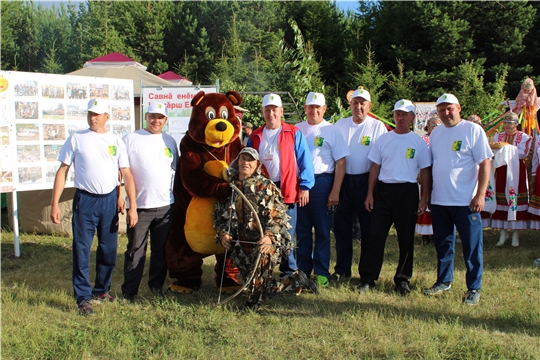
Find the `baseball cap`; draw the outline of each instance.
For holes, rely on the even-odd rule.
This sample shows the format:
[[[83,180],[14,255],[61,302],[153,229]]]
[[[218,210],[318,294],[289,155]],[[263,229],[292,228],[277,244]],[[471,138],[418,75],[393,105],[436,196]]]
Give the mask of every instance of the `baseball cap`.
[[[366,90],[362,88],[358,88],[360,89],[357,89],[353,92],[351,100],[353,98],[355,98],[360,97],[366,100],[371,102],[371,98],[370,93]]]
[[[393,111],[398,111],[398,110],[406,112],[415,112],[415,108],[412,102],[408,100],[404,99],[400,100],[395,103]]]
[[[282,107],[282,102],[280,96],[276,94],[271,94],[264,95],[262,105],[264,107],[274,105],[272,106]]]
[[[248,154],[254,158],[255,160],[259,161],[259,156],[258,151],[251,147],[244,147],[239,153],[237,157],[237,158],[242,154]]]
[[[168,116],[168,109],[166,105],[160,102],[151,102],[148,108],[147,113],[156,114],[162,114],[160,115]]]
[[[89,112],[93,112],[97,114],[100,114],[109,113],[108,104],[108,102],[104,100],[94,98],[89,101],[87,111]]]
[[[248,154],[256,160],[258,161],[258,166],[256,170],[257,174],[261,172],[262,163],[259,160],[259,156],[258,151],[251,147],[244,147],[238,154],[236,158],[233,160],[229,166],[226,171],[227,171],[228,181],[231,181],[233,177],[237,176],[239,171],[238,168],[238,161],[240,157],[241,154]]]
[[[248,122],[245,122],[244,127],[249,128],[253,128],[253,127],[252,123]]]
[[[322,93],[310,92],[307,97],[305,105],[312,105],[325,106],[325,98],[323,94]]]
[[[450,94],[446,93],[442,95],[437,99],[436,104],[437,106],[443,103],[454,104],[459,104],[457,97],[452,94]]]

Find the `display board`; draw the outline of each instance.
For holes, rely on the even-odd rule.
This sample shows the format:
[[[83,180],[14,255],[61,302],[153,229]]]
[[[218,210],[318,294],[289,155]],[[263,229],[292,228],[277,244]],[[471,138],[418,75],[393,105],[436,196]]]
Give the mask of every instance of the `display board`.
[[[59,163],[56,157],[67,138],[75,132],[88,128],[86,110],[89,99],[96,98],[108,100],[110,104],[110,119],[106,126],[108,131],[120,137],[135,130],[135,121],[133,93],[133,81],[129,80],[50,74],[0,71],[0,107],[1,111],[0,126],[1,147],[0,170],[0,190],[4,192],[47,189],[52,189]],[[73,187],[73,174],[71,169],[66,187]]]
[[[202,86],[182,86],[160,87],[142,87],[141,92],[141,120],[142,122],[141,127],[143,129],[146,110],[151,102],[163,102],[168,108],[168,121],[163,131],[171,135],[180,145],[180,140],[185,134],[188,128],[189,121],[191,114],[191,101],[199,91],[203,91],[207,93],[217,92],[217,86]]]

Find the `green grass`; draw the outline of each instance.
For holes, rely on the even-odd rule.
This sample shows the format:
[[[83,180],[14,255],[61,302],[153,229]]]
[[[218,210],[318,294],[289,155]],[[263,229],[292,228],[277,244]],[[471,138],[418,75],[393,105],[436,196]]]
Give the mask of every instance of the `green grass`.
[[[26,234],[21,235],[21,258],[13,257],[13,233],[3,231],[1,254],[2,338],[2,359],[365,359],[540,359],[540,268],[532,267],[532,261],[540,255],[540,232],[522,231],[520,248],[512,248],[509,244],[501,249],[494,246],[498,238],[496,230],[485,230],[485,258],[484,284],[480,304],[472,307],[463,305],[461,300],[466,288],[461,246],[457,246],[455,279],[452,292],[436,299],[422,295],[421,290],[435,282],[436,258],[433,246],[422,246],[419,237],[415,249],[415,272],[411,283],[412,293],[406,299],[395,294],[392,281],[398,256],[395,235],[388,239],[384,268],[375,291],[361,295],[353,291],[359,281],[357,272],[350,283],[322,289],[320,295],[305,293],[297,297],[286,294],[269,299],[259,313],[239,313],[236,306],[242,302],[241,296],[225,307],[216,307],[217,291],[213,284],[213,257],[205,259],[203,288],[195,294],[154,299],[146,287],[146,272],[137,303],[129,304],[119,301],[93,306],[97,315],[86,318],[77,314],[71,283],[71,238]],[[119,295],[122,281],[123,255],[127,238],[121,237],[111,293]],[[355,241],[355,263],[358,258],[359,246]]]

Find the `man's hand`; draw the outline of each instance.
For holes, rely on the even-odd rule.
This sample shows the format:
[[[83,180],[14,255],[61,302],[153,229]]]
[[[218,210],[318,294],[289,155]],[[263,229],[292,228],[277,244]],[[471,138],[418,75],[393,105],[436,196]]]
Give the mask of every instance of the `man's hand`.
[[[365,209],[369,212],[371,212],[373,209],[374,203],[373,194],[369,193],[368,194],[364,203]]]
[[[232,238],[229,234],[224,234],[223,236],[222,234],[221,241],[220,239],[221,244],[225,249],[230,250]]]
[[[260,252],[263,254],[271,254],[273,251],[272,243],[271,239],[267,236],[264,236],[261,240],[257,241],[260,246]]]
[[[133,208],[128,209],[127,218],[127,223],[129,228],[132,228],[137,224],[138,220],[138,214],[136,208],[132,207]]]
[[[476,194],[472,200],[471,199],[470,208],[471,212],[475,213],[480,212],[484,209],[485,201],[485,194]]]
[[[117,211],[123,215],[124,215],[125,204],[125,200],[121,197],[118,197],[118,209]]]
[[[56,204],[51,206],[51,219],[54,224],[60,224],[60,221],[61,213],[58,205]]]
[[[308,204],[309,202],[309,190],[299,190],[299,206],[302,207]]]

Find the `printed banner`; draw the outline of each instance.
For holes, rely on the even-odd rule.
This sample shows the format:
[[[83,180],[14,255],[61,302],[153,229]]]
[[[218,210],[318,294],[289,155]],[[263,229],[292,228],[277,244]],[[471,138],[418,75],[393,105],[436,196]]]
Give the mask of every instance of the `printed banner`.
[[[0,187],[1,192],[48,189],[53,187],[55,175],[59,165],[57,155],[67,138],[76,131],[88,129],[86,110],[89,99],[98,98],[110,101],[110,119],[106,126],[108,131],[120,137],[135,130],[133,90],[133,80],[127,80],[51,74],[0,71],[0,104],[1,114],[0,134],[1,138]],[[73,187],[73,174],[71,169],[65,187]]]
[[[145,128],[145,122],[146,110],[151,102],[163,102],[168,108],[168,121],[163,131],[174,137],[179,146],[180,141],[187,131],[191,112],[191,101],[199,91],[203,90],[206,94],[218,91],[215,86],[180,86],[172,87],[145,87],[141,88],[141,128]]]

